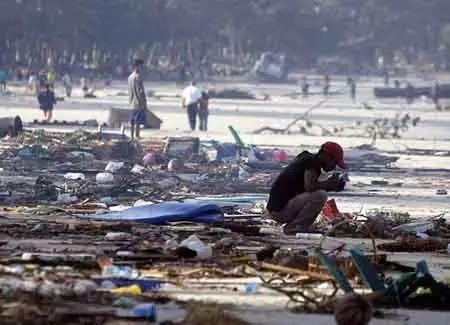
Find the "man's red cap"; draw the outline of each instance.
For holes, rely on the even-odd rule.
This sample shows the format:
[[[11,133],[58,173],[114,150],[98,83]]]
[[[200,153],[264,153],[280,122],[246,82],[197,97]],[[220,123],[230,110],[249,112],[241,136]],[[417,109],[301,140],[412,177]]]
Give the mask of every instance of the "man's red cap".
[[[344,153],[342,148],[339,144],[332,142],[327,142],[322,145],[321,149],[326,153],[335,159],[336,162],[338,166],[346,170],[347,166],[344,160]]]

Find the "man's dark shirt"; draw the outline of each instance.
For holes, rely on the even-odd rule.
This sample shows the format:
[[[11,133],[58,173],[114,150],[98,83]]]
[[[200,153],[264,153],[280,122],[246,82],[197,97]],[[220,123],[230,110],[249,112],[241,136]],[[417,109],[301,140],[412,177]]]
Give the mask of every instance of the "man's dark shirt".
[[[42,110],[52,110],[54,105],[56,102],[55,94],[53,91],[49,90],[45,90],[45,91],[40,92],[38,96],[38,101]]]
[[[285,168],[278,177],[271,188],[269,200],[267,205],[267,209],[269,212],[282,210],[287,203],[295,196],[304,192],[304,178],[305,170],[315,170],[319,176],[321,172],[321,168],[316,156],[308,151],[304,151],[297,156],[296,159]]]

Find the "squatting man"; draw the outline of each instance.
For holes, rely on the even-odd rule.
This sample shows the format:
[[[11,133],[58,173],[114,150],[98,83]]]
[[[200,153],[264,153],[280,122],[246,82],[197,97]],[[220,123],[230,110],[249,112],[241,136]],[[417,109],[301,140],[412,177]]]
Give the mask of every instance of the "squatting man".
[[[312,225],[321,211],[327,200],[327,192],[343,190],[344,182],[339,176],[335,175],[325,181],[318,181],[322,171],[329,172],[333,171],[338,166],[343,169],[347,168],[344,159],[344,155],[342,147],[338,144],[333,142],[326,142],[321,147],[319,151],[315,154],[305,151],[301,153],[283,170],[274,183],[271,189],[267,209],[271,217],[280,224],[285,224],[282,231],[287,235],[293,235],[297,233],[314,231]]]

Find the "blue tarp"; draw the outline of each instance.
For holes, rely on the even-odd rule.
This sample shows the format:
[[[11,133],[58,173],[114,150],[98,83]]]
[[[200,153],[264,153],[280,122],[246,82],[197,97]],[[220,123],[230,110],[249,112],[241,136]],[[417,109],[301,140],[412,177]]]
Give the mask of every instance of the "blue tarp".
[[[209,223],[222,220],[223,218],[223,213],[217,205],[200,203],[188,203],[166,202],[164,203],[140,206],[131,208],[121,211],[104,214],[86,216],[82,216],[79,218],[100,221],[128,221],[152,224],[163,224],[168,222],[187,221]]]

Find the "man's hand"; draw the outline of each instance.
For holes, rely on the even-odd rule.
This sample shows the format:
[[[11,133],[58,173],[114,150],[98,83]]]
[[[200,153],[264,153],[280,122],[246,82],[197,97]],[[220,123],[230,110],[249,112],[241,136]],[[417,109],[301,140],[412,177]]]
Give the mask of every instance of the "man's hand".
[[[339,177],[335,175],[331,177],[326,181],[324,183],[325,187],[327,191],[338,191],[339,187],[340,187],[341,181]]]

